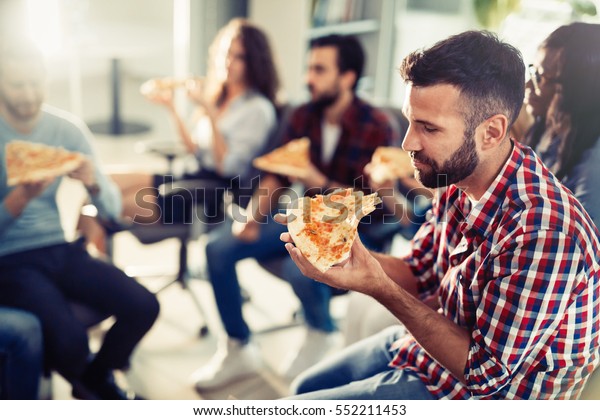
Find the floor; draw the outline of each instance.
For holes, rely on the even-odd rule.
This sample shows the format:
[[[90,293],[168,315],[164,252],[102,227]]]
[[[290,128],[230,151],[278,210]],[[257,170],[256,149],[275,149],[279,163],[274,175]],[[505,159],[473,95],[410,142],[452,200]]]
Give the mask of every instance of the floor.
[[[188,380],[192,372],[207,362],[215,350],[217,337],[222,331],[208,281],[202,280],[203,254],[203,237],[191,244],[189,255],[192,278],[189,292],[174,284],[157,294],[162,308],[159,319],[139,345],[132,358],[131,369],[123,376],[132,389],[147,399],[274,399],[288,394],[288,384],[277,373],[284,357],[300,345],[303,329],[297,326],[273,332],[257,334],[255,338],[267,363],[267,369],[262,373],[216,392],[199,395]],[[140,142],[148,140],[174,140],[176,136],[164,110],[145,101],[137,91],[142,81],[129,77],[122,84],[124,118],[151,124],[151,130],[141,134],[120,136],[95,135],[95,146],[107,170],[136,169],[157,172],[166,170],[166,163],[159,157],[138,153]],[[298,306],[298,302],[289,286],[265,271],[252,260],[239,262],[240,281],[251,297],[250,302],[244,305],[244,313],[251,328],[256,331],[279,325],[289,324]],[[120,233],[115,239],[115,263],[126,270],[174,272],[177,266],[177,241],[168,240],[152,245],[142,245],[129,233]],[[105,119],[109,112],[108,81],[104,78],[84,81],[83,118],[89,123]],[[85,196],[83,189],[74,181],[64,180],[59,193],[63,224],[68,235],[73,235],[79,207]],[[66,82],[50,84],[49,103],[68,109]],[[52,396],[56,399],[72,399],[69,384],[57,375],[53,375],[51,381]],[[334,300],[333,311],[342,323],[347,299],[341,297]],[[106,323],[90,331],[92,346],[97,346],[106,328]],[[144,279],[144,284],[154,291],[164,283],[164,279]],[[202,318],[188,293],[196,294],[206,314]],[[206,321],[211,332],[206,337],[199,337],[199,328]]]

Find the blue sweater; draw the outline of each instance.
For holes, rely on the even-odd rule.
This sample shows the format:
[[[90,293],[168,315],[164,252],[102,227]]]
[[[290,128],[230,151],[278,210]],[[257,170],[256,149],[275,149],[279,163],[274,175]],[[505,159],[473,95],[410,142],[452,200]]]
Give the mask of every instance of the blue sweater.
[[[118,219],[121,213],[121,196],[115,184],[99,170],[100,165],[91,145],[92,136],[86,125],[67,112],[45,105],[38,123],[31,133],[24,135],[15,131],[1,116],[0,119],[0,256],[9,255],[17,252],[36,249],[65,242],[65,236],[61,223],[56,197],[61,178],[60,177],[39,196],[30,201],[19,217],[15,218],[6,210],[5,199],[13,187],[7,187],[5,147],[8,142],[17,139],[46,144],[52,146],[60,146],[66,149],[83,153],[91,158],[96,168],[96,180],[101,190],[92,200],[103,217]]]

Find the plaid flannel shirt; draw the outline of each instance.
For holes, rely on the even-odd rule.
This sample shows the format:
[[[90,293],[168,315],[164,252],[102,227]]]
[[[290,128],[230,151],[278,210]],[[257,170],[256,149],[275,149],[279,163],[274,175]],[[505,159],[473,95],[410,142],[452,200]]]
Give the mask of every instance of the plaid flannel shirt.
[[[529,148],[515,143],[511,156],[491,186],[473,208],[467,196],[455,186],[440,189],[429,219],[414,237],[412,254],[404,258],[418,278],[421,297],[438,294],[442,314],[470,332],[471,342],[464,372],[467,385],[462,384],[437,362],[409,335],[396,343],[397,353],[390,365],[415,371],[435,397],[459,399],[474,398],[544,399],[557,398],[578,398],[589,375],[599,363],[600,297],[600,247],[598,231],[581,205],[555,178]]]
[[[306,136],[311,139],[310,152],[311,161],[317,168],[321,172],[331,180],[363,190],[368,190],[368,183],[364,180],[363,169],[370,162],[372,155],[377,147],[392,145],[396,135],[386,115],[381,111],[355,96],[352,103],[341,118],[341,134],[332,159],[327,165],[321,161],[322,145],[322,129],[323,115],[310,103],[298,107],[291,116],[284,136],[283,143]]]

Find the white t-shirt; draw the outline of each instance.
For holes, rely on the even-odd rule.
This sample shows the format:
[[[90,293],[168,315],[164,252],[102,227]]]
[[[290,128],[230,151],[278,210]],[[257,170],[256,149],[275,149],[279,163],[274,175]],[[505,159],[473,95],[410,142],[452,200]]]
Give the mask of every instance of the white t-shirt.
[[[331,124],[323,120],[322,127],[322,150],[321,157],[322,163],[327,164],[331,161],[337,147],[341,133],[341,126],[337,124]]]

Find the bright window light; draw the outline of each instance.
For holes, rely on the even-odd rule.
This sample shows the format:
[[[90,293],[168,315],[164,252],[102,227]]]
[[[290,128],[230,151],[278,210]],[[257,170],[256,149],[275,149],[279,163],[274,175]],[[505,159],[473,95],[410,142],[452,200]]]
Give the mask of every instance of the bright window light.
[[[60,0],[27,0],[27,17],[30,36],[32,39],[46,56],[57,54],[63,49],[63,40],[61,24],[60,4]]]

